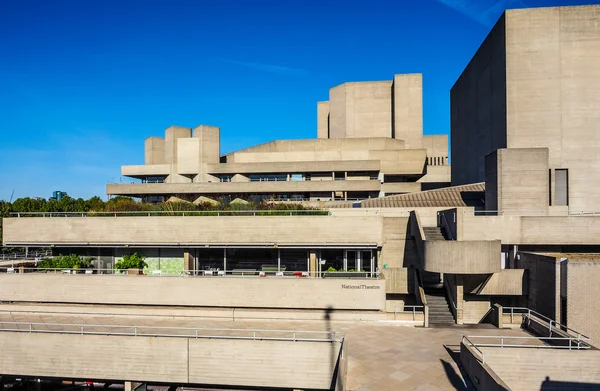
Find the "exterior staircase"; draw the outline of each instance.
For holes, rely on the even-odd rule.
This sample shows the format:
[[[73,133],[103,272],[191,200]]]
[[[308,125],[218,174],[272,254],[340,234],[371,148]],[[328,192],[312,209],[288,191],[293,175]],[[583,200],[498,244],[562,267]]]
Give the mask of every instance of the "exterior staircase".
[[[426,287],[424,289],[427,302],[429,309],[429,325],[454,325],[455,323],[454,317],[446,297],[444,288],[434,288]]]
[[[423,229],[425,236],[425,240],[446,240],[446,238],[443,231],[441,227],[423,227]]]

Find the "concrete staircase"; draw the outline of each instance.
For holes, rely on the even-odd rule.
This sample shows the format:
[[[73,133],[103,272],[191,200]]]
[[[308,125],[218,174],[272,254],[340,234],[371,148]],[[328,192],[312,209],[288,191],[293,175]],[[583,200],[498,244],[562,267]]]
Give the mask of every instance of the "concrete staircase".
[[[429,325],[454,325],[455,321],[443,288],[428,288],[430,287],[424,289],[427,302],[429,309]]]
[[[425,236],[425,240],[446,240],[446,238],[443,231],[441,227],[423,227],[423,229]]]

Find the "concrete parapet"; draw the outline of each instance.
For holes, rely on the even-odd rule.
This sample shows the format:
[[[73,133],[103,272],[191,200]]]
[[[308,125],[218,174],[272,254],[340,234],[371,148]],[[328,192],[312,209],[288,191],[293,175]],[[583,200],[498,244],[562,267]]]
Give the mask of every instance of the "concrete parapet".
[[[328,389],[332,383],[335,365],[339,356],[340,342],[279,341],[275,340],[188,338],[164,337],[144,337],[11,332],[1,332],[0,337],[0,373],[8,375],[78,379],[83,380],[107,380],[231,386],[252,387],[280,387],[302,389]],[[63,354],[67,348],[70,354]]]
[[[385,310],[385,280],[270,278],[246,277],[159,277],[128,275],[66,275],[30,273],[26,274],[0,274],[0,300],[18,302],[139,305],[170,306],[259,308],[320,309]]]
[[[465,241],[461,242],[457,241],[442,240],[424,241],[424,249],[423,266],[424,270],[431,272],[461,274],[487,274],[501,271],[501,262],[500,258],[501,248],[501,244],[500,240],[488,241]]]
[[[153,217],[141,217],[117,217],[37,218],[11,218],[3,220],[4,233],[3,238],[5,244],[36,243],[41,247],[45,245],[110,245],[128,245],[143,244],[157,246],[176,246],[212,244],[234,244],[272,245],[320,243],[326,244],[341,243],[354,244],[361,243],[374,245],[382,243],[383,220],[381,216],[344,217],[340,216],[220,216],[178,217],[161,216]]]
[[[460,360],[467,373],[471,379],[473,384],[478,391],[510,391],[510,389],[494,371],[486,364],[482,362],[480,354],[472,347],[463,342],[460,346]]]

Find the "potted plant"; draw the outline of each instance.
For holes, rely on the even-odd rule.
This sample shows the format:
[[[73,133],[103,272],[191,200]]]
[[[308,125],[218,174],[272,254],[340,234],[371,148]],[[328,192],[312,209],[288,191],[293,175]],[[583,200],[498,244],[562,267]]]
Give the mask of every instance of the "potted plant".
[[[148,267],[147,263],[144,261],[145,257],[141,256],[136,253],[132,253],[134,254],[125,255],[122,260],[118,261],[114,266],[115,269],[121,272],[127,271],[127,274],[142,274],[142,270]]]

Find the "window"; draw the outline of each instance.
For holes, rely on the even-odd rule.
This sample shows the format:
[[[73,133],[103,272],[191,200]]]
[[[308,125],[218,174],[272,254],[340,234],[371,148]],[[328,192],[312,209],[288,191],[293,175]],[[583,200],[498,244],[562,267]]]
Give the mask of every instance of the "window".
[[[233,175],[229,175],[230,174],[226,175],[219,175],[219,181],[222,182],[231,182],[232,180]]]
[[[287,181],[287,174],[251,174],[247,177],[249,177],[250,182],[264,182],[283,181]]]
[[[142,179],[142,183],[164,183],[165,177],[153,176],[149,177],[144,178],[146,179]]]
[[[569,197],[568,196],[568,169],[555,169],[555,205],[560,206],[568,206]]]

